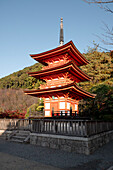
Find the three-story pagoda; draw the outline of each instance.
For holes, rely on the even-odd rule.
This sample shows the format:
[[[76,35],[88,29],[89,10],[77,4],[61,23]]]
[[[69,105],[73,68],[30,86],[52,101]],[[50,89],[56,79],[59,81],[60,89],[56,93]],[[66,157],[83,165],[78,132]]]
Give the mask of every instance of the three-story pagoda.
[[[69,116],[70,114],[70,110],[74,112],[78,113],[78,106],[79,100],[89,97],[94,99],[95,95],[88,92],[79,87],[76,83],[77,83],[90,80],[90,77],[84,73],[84,72],[79,69],[79,66],[85,65],[89,63],[77,49],[71,40],[69,43],[63,45],[64,40],[63,37],[63,20],[61,17],[60,36],[60,46],[54,49],[38,54],[34,54],[30,55],[32,58],[44,65],[44,66],[41,71],[35,72],[28,72],[29,76],[35,77],[37,79],[43,80],[47,83],[45,84],[40,86],[40,89],[28,90],[23,91],[26,93],[26,94],[41,98],[45,99],[44,100],[45,117],[52,117],[52,112],[53,112],[64,113],[66,112]]]

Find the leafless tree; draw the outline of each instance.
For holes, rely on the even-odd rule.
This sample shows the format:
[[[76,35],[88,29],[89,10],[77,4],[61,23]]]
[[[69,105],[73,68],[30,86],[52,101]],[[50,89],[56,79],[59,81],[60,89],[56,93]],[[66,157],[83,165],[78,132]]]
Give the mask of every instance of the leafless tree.
[[[98,36],[101,41],[106,45],[113,45],[113,27],[110,29],[107,24],[104,23],[104,34],[102,34],[100,38],[100,36]],[[89,4],[96,4],[101,8],[108,12],[113,13],[113,10],[107,5],[111,5],[109,4],[113,3],[113,0],[82,0]]]
[[[93,3],[94,5],[94,3],[99,5],[101,8],[105,9],[105,11],[113,13],[113,9],[112,11],[106,4],[110,4],[113,3],[113,1],[109,0],[84,0],[85,2],[90,4]]]
[[[98,0],[100,1],[96,0],[84,0],[85,2],[90,3],[96,3],[100,4],[113,3],[113,1],[109,0]]]
[[[109,45],[113,45],[113,27],[110,29],[107,24],[104,23],[104,33],[106,34],[102,34],[103,39],[102,37],[101,40],[104,44]]]
[[[23,90],[21,89],[15,90],[17,89],[12,89],[8,88],[10,89],[0,89],[0,110],[4,111],[5,110],[17,110],[21,111],[23,110],[27,110],[27,108],[33,104],[38,102],[38,99],[35,97],[29,96],[24,94]]]
[[[103,9],[108,12],[109,12],[113,13],[113,10],[109,8],[109,6],[108,5],[112,3],[113,3],[113,1],[104,0],[104,1],[99,0],[101,1],[93,0],[82,0],[88,3],[89,4],[97,4]],[[107,4],[107,5],[106,6],[106,4]]]

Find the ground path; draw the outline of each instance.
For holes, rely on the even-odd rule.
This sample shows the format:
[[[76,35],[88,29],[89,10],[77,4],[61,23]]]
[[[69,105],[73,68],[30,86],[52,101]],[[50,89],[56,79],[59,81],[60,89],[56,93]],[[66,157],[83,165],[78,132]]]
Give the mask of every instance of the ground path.
[[[81,154],[71,153],[64,151],[46,148],[28,144],[23,144],[15,143],[7,141],[0,139],[0,170],[58,170],[62,169],[67,170],[105,170],[112,166],[113,166],[113,141],[107,144],[102,147],[97,151],[91,155],[86,156]]]

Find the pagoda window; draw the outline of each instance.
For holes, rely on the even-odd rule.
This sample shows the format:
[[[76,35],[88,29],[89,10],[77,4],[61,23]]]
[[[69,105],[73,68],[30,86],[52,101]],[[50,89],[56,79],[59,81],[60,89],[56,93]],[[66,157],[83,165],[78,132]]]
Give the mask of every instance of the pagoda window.
[[[50,103],[45,103],[45,109],[50,109]]]
[[[65,102],[60,102],[59,105],[60,110],[61,109],[65,109]]]
[[[58,85],[58,87],[61,87],[61,85]]]
[[[45,111],[45,116],[50,116],[50,111]]]
[[[50,81],[51,81],[51,79],[47,80]]]
[[[64,77],[59,78],[62,79],[64,79]]]
[[[48,87],[45,88],[48,89]]]
[[[58,99],[58,97],[55,97],[55,99]]]

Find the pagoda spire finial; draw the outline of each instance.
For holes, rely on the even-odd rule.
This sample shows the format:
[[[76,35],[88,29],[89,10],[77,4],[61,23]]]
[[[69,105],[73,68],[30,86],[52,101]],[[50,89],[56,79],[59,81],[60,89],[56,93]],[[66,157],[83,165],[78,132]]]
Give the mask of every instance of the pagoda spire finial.
[[[61,17],[60,30],[60,46],[62,46],[64,42],[63,29],[63,18]]]

